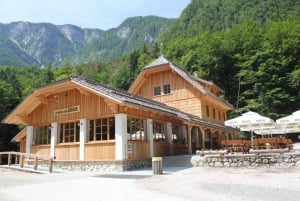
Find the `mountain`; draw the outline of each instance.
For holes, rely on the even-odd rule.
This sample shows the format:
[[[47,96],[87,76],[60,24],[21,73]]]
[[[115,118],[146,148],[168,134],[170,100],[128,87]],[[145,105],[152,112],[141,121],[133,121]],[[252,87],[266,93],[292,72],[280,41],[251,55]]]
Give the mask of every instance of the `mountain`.
[[[21,66],[34,65],[41,66],[50,63],[57,65],[66,59],[72,63],[81,63],[93,60],[101,60],[103,61],[119,57],[141,47],[145,44],[152,43],[157,40],[159,34],[169,26],[169,24],[175,20],[153,16],[146,17],[133,17],[126,20],[118,27],[106,31],[98,29],[85,29],[72,25],[56,25],[48,23],[15,22],[8,24],[0,24],[0,65],[6,65]]]
[[[129,18],[122,23],[119,27],[105,31],[100,38],[90,38],[92,39],[81,49],[79,61],[87,61],[101,59],[108,60],[112,58],[116,58],[129,53],[136,49],[140,49],[143,45],[155,42],[159,36],[171,23],[175,21],[174,19],[169,19],[153,16],[149,16],[147,17],[135,17]]]

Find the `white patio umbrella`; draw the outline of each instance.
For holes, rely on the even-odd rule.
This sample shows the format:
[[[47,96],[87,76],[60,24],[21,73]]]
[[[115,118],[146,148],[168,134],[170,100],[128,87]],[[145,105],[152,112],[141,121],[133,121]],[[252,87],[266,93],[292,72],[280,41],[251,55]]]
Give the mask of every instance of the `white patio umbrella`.
[[[293,128],[286,128],[278,127],[276,126],[275,128],[263,129],[253,131],[257,134],[262,135],[266,135],[271,134],[269,135],[278,134],[284,134],[293,133],[300,132],[300,127],[299,129]]]
[[[274,122],[271,118],[263,116],[255,112],[250,111],[248,112],[247,112],[238,117],[225,121],[225,125],[228,126],[235,128],[239,128],[242,131],[250,131],[251,133],[251,141],[253,145],[253,131],[258,130],[271,128],[275,128],[275,120]]]
[[[278,124],[284,129],[291,132],[300,132],[300,110],[297,111],[292,113],[292,114],[282,118],[276,120],[277,125]]]
[[[300,110],[298,110],[290,115],[276,120],[276,124],[275,128],[269,128],[256,130],[254,131],[256,134],[263,135],[272,134],[270,135],[277,134],[282,134],[295,133],[300,132]]]
[[[263,116],[255,112],[250,111],[248,112],[247,112],[238,117],[225,121],[225,125],[228,126],[236,128],[239,128],[244,131],[248,131],[252,130],[269,128],[273,128],[275,127],[275,123],[271,118]]]
[[[255,130],[254,132],[259,135],[266,135],[281,134],[286,134],[286,132],[284,130],[280,129],[264,129],[260,130]]]

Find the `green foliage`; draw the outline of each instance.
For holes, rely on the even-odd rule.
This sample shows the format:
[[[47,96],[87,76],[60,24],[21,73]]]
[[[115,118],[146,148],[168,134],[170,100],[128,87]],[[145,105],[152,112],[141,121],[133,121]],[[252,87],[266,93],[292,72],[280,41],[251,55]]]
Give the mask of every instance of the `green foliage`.
[[[69,64],[67,60],[64,60],[64,61],[59,67],[55,68],[54,75],[56,80],[60,80],[65,79],[73,75],[74,75],[74,73],[75,69]]]
[[[14,70],[7,67],[1,67],[0,70],[0,118],[1,120],[6,117],[7,114],[13,110],[16,105],[20,100],[20,95],[21,91],[19,83],[17,79],[16,78]],[[9,142],[12,138],[18,131],[17,126],[0,124],[0,151],[14,150],[18,149],[17,148],[16,144]]]
[[[47,67],[41,69],[40,83],[42,84],[46,84],[54,81],[55,79],[54,73],[53,73],[52,69],[52,65],[49,63]]]
[[[112,82],[111,84],[116,87],[120,89],[127,90],[132,82],[132,75],[130,73],[130,69],[128,67],[124,66],[120,68],[115,72],[115,73],[112,78]]]
[[[188,71],[193,72],[198,72],[198,75],[205,79],[211,80],[226,91],[225,98],[235,105],[240,112],[251,110],[257,111],[275,118],[290,113],[300,107],[299,98],[299,85],[300,25],[300,21],[291,21],[269,22],[262,25],[259,21],[246,21],[243,23],[235,25],[230,29],[212,32],[203,32],[187,39],[179,37],[168,44],[166,48],[166,56],[180,65],[185,66]]]
[[[203,31],[209,31],[213,32],[218,31],[231,29],[234,25],[242,23],[249,20],[251,21],[255,21],[261,24],[270,21],[278,21],[294,19],[300,19],[300,6],[298,0],[289,0],[285,1],[275,0],[237,0],[228,0],[224,1],[218,0],[192,0],[188,6],[181,14],[180,18],[174,23],[171,26],[161,37],[161,41],[168,42],[178,38],[182,38],[193,37]]]

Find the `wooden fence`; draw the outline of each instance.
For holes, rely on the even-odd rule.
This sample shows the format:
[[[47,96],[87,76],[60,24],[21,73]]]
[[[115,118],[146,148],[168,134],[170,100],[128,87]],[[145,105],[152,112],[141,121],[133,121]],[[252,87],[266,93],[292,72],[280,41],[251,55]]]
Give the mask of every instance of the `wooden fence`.
[[[33,161],[33,169],[36,170],[37,170],[39,161],[48,161],[48,168],[50,173],[52,173],[53,169],[53,158],[49,156],[45,156],[34,154],[30,154],[18,152],[0,152],[0,165],[2,165],[2,158],[3,160],[4,156],[7,156],[7,165],[9,166],[13,164],[13,158],[15,159],[14,164],[19,164],[22,169],[24,166],[25,161],[30,162],[28,161]]]

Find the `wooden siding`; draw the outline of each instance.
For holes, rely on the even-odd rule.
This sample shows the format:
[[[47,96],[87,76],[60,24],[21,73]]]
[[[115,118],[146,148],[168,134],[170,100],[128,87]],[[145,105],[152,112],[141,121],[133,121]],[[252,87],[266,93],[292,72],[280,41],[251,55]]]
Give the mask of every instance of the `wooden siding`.
[[[167,71],[156,73],[151,74],[140,89],[139,90],[139,95],[154,100],[165,103],[168,102],[172,101],[188,99],[196,97],[195,95],[196,89],[195,89],[183,79],[179,76],[178,75],[173,73],[171,70],[167,70]],[[171,88],[171,94],[163,94],[163,85],[165,85],[166,84],[170,84]],[[155,86],[161,86],[162,94],[163,95],[158,96],[154,96],[154,91],[153,91]]]
[[[132,145],[132,153],[128,153],[128,159],[145,159],[150,158],[150,147],[149,142],[143,141],[130,141],[127,143],[131,143]]]
[[[56,145],[55,150],[55,154],[56,160],[79,160],[79,143],[73,144],[69,143],[71,144],[60,144]]]
[[[151,111],[143,110],[136,108],[134,108],[120,107],[119,110],[120,113],[126,113],[128,118],[148,119],[152,119],[155,118],[155,120],[163,121],[168,122],[166,121],[178,122],[178,120],[176,119],[174,119],[169,116],[165,115],[161,113]]]
[[[85,146],[85,160],[115,160],[115,142],[95,142],[91,143],[86,143]]]
[[[220,123],[224,123],[225,120],[224,115],[226,116],[226,111],[220,102],[207,97],[199,92],[199,90],[194,87],[189,83],[170,69],[166,70],[165,71],[153,72],[145,79],[143,79],[143,83],[140,87],[137,94],[146,98],[161,102],[178,109],[184,112],[197,116],[203,119],[212,121]],[[163,94],[163,85],[170,84],[171,90],[171,94]],[[160,86],[162,94],[154,97],[154,87]],[[209,115],[207,115],[206,106],[209,105]],[[213,115],[213,110],[215,110],[215,115]],[[211,87],[207,90],[212,91]],[[220,111],[220,116],[218,115]]]
[[[166,156],[171,155],[171,145],[170,145],[166,142],[154,142],[154,156],[157,157]]]
[[[85,146],[85,160],[114,160],[115,158],[115,142],[96,142],[94,143],[86,143]],[[79,144],[65,144],[63,145],[57,145],[55,149],[55,155],[57,160],[79,160]],[[41,145],[39,146],[32,146],[31,149],[31,153],[41,155],[45,155],[49,156],[50,154],[50,145]]]
[[[226,113],[223,109],[219,107],[219,105],[214,104],[211,102],[207,100],[203,100],[202,103],[202,108],[201,106],[202,114],[202,118],[208,120],[220,123],[224,123],[224,122],[226,119],[227,114]]]
[[[54,122],[62,122],[84,118],[90,118],[108,115],[112,115],[113,111],[111,110],[112,104],[108,105],[104,98],[94,94],[90,93],[89,95],[80,93],[80,91],[76,89],[72,89],[67,91],[53,95],[52,95],[47,98],[48,104],[43,103],[38,106],[30,115],[30,125],[36,125]],[[75,106],[79,106],[81,111],[77,112],[69,113],[57,115],[54,114],[54,111],[70,107],[74,107]]]
[[[220,121],[218,117],[214,119],[207,116],[205,108],[207,103],[207,101],[201,93],[194,87],[181,77],[173,72],[169,68],[169,70],[157,72],[152,74],[147,77],[146,81],[144,81],[138,92],[138,95],[157,101],[164,103],[172,107],[179,109],[184,112],[192,114],[201,118],[221,123],[223,123],[223,117]],[[170,84],[171,90],[171,94],[163,94],[163,85]],[[154,87],[159,86],[161,87],[162,94],[158,96],[154,96]],[[209,105],[216,104],[211,102]],[[218,108],[222,108],[219,105]],[[222,114],[224,111],[222,109]]]
[[[31,146],[31,148],[30,152],[33,154],[41,155],[46,156],[50,156],[50,145],[38,145],[36,146]]]
[[[180,100],[174,101],[166,103],[167,104],[172,107],[176,108],[182,111],[187,113],[192,114],[201,118],[202,117],[201,102],[198,98],[190,98],[192,99]]]
[[[20,152],[25,153],[26,151],[26,137],[24,137],[24,139],[23,137],[19,143],[20,147]]]

